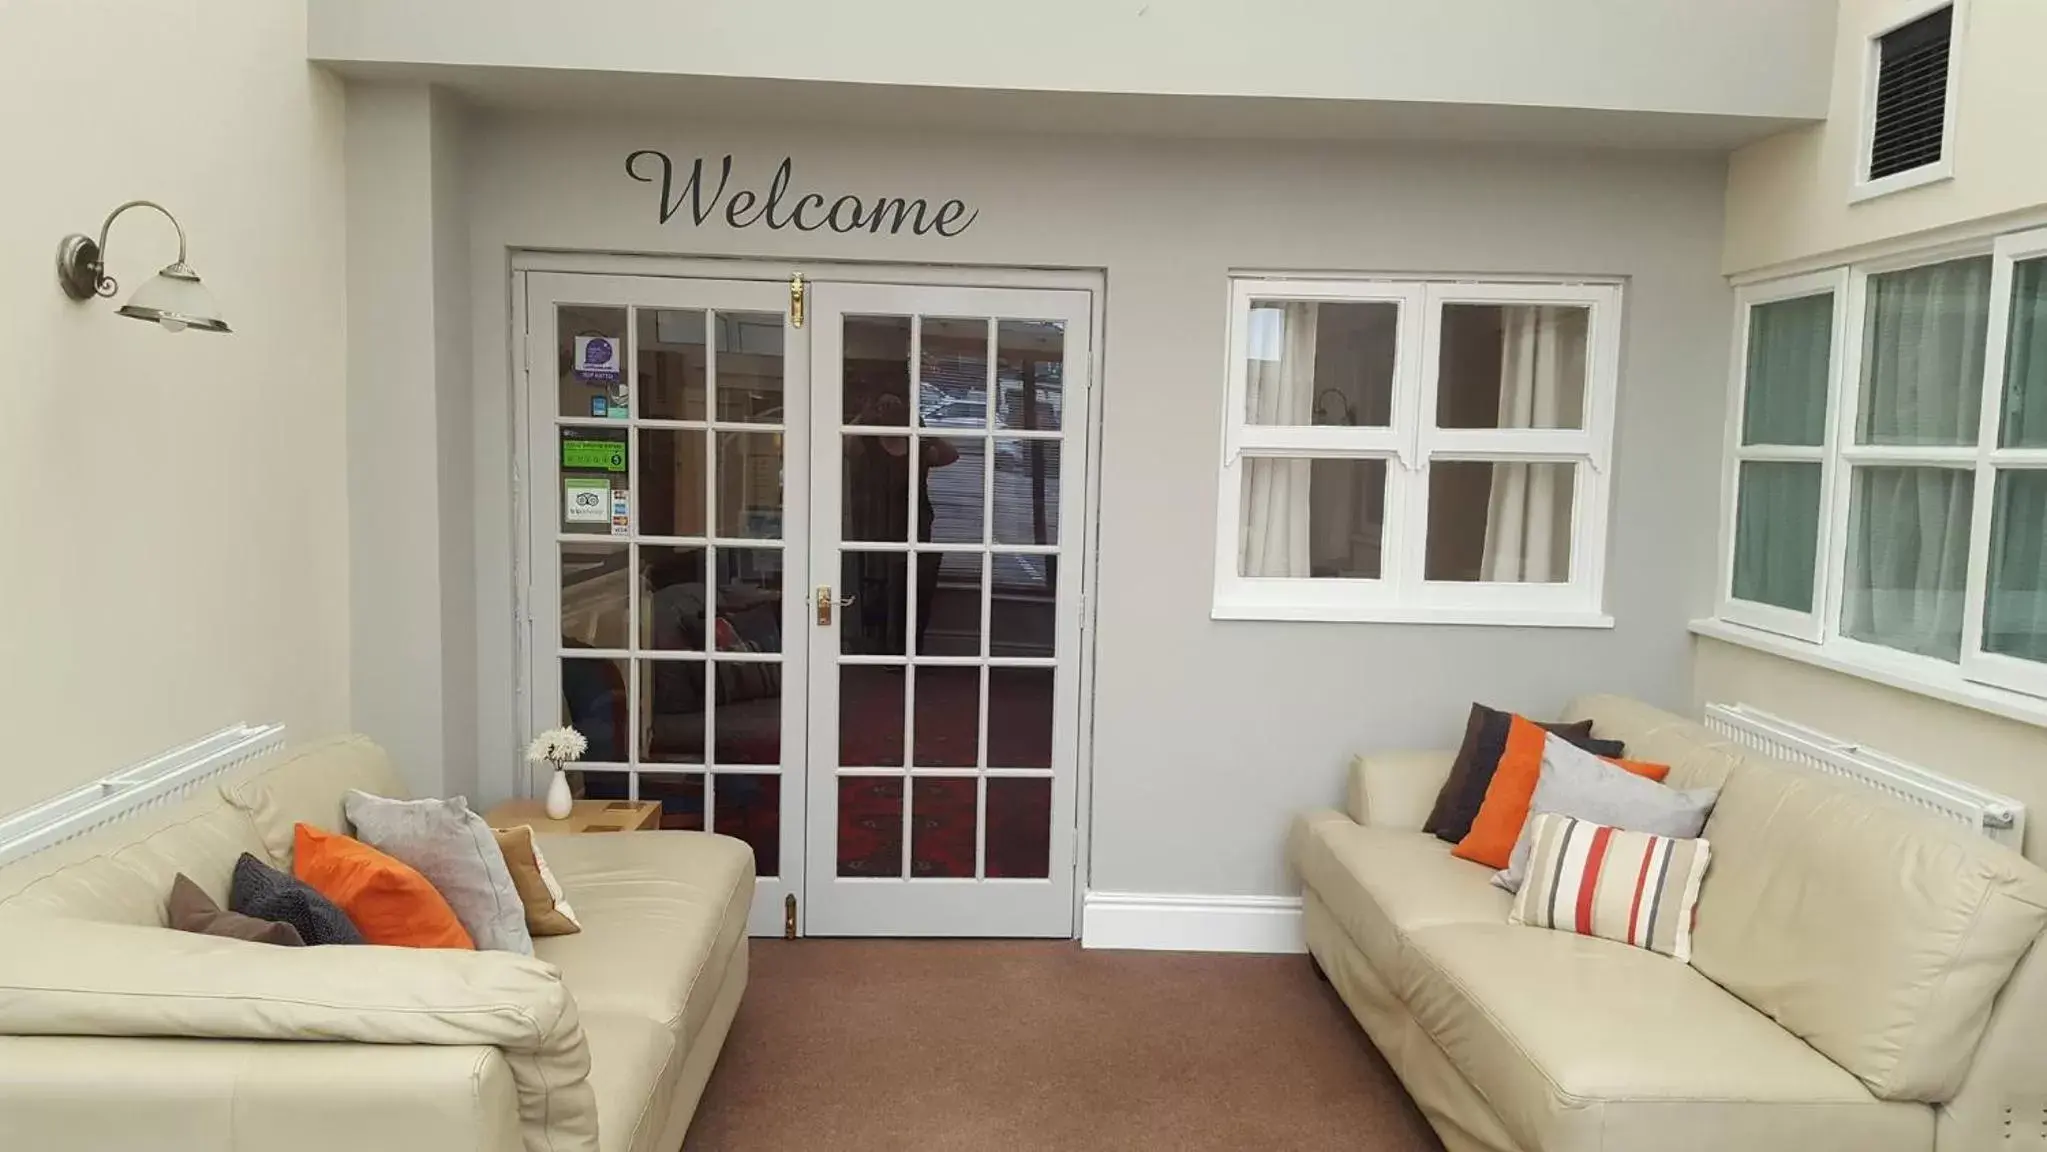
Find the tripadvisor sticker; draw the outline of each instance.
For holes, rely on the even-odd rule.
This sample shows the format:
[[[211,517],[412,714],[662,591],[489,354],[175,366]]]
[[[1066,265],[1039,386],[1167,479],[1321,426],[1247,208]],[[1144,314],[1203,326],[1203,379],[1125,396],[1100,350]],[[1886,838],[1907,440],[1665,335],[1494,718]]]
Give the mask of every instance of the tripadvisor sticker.
[[[564,439],[561,443],[561,466],[565,469],[592,470],[622,473],[626,471],[626,446],[624,442],[615,440]]]

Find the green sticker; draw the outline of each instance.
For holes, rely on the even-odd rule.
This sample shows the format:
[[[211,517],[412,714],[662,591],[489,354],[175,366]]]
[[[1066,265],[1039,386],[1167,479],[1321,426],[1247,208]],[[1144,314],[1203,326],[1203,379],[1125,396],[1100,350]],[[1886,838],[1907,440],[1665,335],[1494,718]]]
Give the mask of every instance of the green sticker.
[[[561,466],[565,469],[594,470],[622,473],[626,471],[626,445],[623,441],[567,439],[561,442]]]

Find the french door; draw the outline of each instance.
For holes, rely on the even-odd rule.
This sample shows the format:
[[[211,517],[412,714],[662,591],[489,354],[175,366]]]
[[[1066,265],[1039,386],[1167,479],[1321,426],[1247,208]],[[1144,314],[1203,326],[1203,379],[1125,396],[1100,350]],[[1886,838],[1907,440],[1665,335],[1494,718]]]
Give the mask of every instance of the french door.
[[[801,326],[786,281],[529,273],[527,278],[529,726],[576,725],[591,747],[571,781],[586,800],[660,800],[664,826],[728,833],[753,846],[759,879],[751,932],[781,933],[793,897],[800,930],[821,935],[1071,936],[1091,300],[1088,292],[816,282]]]

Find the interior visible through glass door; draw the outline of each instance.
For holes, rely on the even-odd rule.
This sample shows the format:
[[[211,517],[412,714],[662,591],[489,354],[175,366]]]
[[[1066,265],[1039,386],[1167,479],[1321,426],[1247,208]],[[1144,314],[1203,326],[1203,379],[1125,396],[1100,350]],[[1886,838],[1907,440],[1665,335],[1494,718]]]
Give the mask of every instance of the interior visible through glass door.
[[[752,930],[780,931],[782,899],[801,876],[802,775],[786,776],[803,765],[803,645],[785,639],[803,636],[805,356],[791,350],[783,286],[769,284],[535,274],[528,285],[538,353],[532,379],[536,530],[534,595],[550,597],[558,627],[535,635],[534,725],[572,724],[587,736],[590,750],[570,779],[578,797],[593,800],[658,800],[663,828],[714,831],[746,841],[753,849],[759,882]]]

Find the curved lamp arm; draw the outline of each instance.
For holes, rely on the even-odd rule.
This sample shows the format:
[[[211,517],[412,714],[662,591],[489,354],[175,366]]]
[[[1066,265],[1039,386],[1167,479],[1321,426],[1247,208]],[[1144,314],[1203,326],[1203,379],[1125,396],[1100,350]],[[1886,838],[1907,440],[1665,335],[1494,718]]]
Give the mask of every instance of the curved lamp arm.
[[[103,224],[97,242],[80,233],[67,237],[60,247],[59,260],[60,280],[67,293],[75,299],[84,300],[94,296],[111,297],[119,291],[118,281],[105,274],[105,251],[113,221],[132,208],[149,208],[163,215],[173,225],[178,241],[178,253],[175,263],[164,270],[168,273],[191,275],[186,264],[187,239],[181,224],[170,211],[154,201],[137,199],[122,203],[110,212]]]

